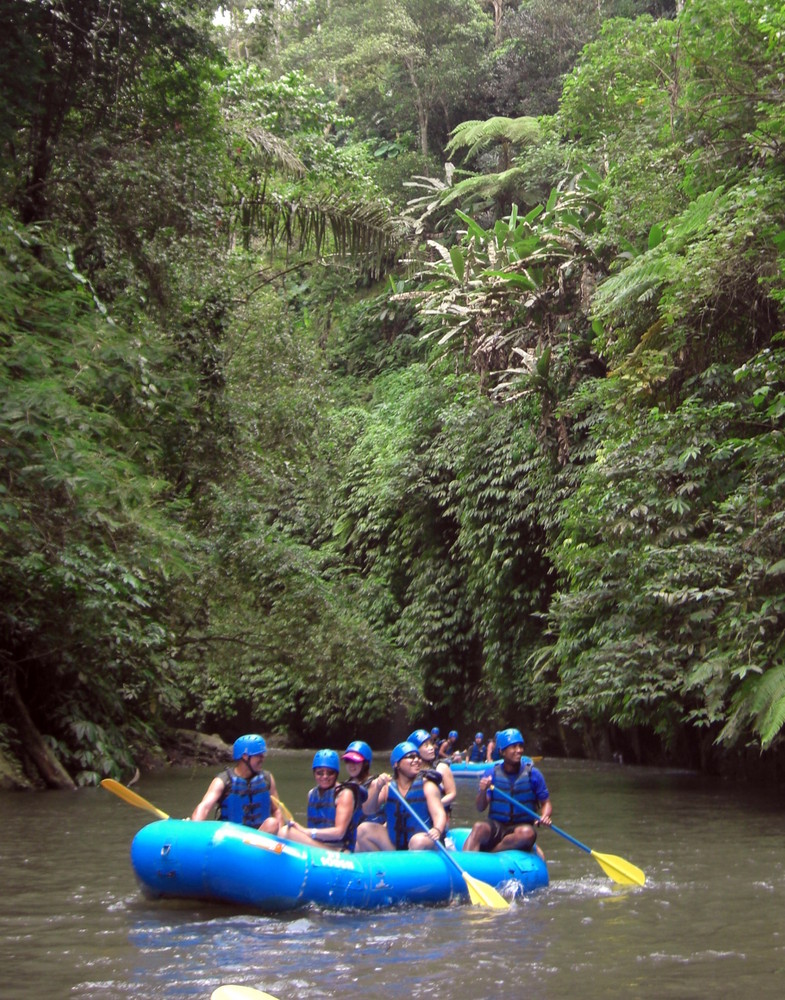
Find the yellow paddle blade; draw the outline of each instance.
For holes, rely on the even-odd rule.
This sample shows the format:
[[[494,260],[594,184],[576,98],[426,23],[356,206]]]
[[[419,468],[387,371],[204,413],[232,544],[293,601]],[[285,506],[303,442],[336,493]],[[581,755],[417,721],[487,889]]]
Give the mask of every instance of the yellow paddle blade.
[[[287,822],[294,822],[294,817],[290,810],[286,806],[281,800],[274,796],[271,796],[273,803],[277,805],[282,811]]]
[[[113,779],[106,778],[101,781],[101,786],[119,797],[130,804],[152,813],[161,819],[170,819],[169,815],[159,809],[147,800],[130,789]]]
[[[244,986],[238,985],[225,985],[216,989],[211,995],[211,1000],[277,1000],[277,998],[268,993]]]
[[[480,905],[496,909],[508,909],[510,905],[494,887],[475,878],[464,871],[462,873],[468,889],[471,902],[476,905]]]
[[[601,854],[592,850],[591,854],[610,878],[620,884],[632,884],[643,886],[646,880],[645,874],[641,869],[622,858],[613,855]]]

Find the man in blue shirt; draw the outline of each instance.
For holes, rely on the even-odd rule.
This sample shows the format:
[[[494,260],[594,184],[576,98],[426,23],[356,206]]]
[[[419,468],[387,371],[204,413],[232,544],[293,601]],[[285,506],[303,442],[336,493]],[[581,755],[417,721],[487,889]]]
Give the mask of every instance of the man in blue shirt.
[[[535,850],[542,856],[540,849],[535,846],[536,838],[535,825],[551,825],[552,804],[543,774],[533,766],[531,759],[523,756],[524,740],[518,729],[506,729],[498,734],[497,747],[501,754],[501,760],[486,771],[480,781],[476,801],[477,812],[483,812],[489,807],[488,818],[475,823],[463,849],[472,851]],[[540,814],[536,822],[521,806]],[[495,788],[504,793],[504,797],[493,792]]]

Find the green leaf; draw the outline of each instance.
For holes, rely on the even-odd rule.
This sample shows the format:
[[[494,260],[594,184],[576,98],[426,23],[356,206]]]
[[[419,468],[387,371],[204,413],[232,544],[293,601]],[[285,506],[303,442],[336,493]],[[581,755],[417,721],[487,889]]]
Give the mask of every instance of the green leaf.
[[[463,282],[465,273],[465,259],[459,246],[453,246],[450,250],[450,257],[457,277],[459,282]]]

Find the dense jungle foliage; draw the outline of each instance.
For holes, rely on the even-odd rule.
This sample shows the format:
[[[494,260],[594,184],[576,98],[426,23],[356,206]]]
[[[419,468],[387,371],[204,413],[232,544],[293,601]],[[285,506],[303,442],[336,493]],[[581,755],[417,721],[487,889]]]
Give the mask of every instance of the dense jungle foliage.
[[[785,689],[785,11],[769,0],[234,0],[5,0],[0,37],[0,755],[5,783],[85,784],[134,773],[180,725],[233,735],[252,728],[306,746],[361,737],[387,745],[412,723],[474,729],[522,725],[533,749],[782,776]]]

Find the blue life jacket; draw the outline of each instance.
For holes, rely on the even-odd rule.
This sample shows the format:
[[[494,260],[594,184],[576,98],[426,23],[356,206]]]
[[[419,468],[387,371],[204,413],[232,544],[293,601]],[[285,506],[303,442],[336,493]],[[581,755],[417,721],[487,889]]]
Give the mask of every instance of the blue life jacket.
[[[506,772],[502,763],[496,764],[493,769],[493,784],[520,803],[536,812],[537,800],[532,788],[531,780],[532,760],[523,757],[518,774],[511,775]],[[495,795],[492,789],[489,810],[489,818],[505,824],[522,823],[532,823],[532,817],[512,804],[508,800]]]
[[[486,745],[484,744],[479,746],[475,743],[473,743],[469,755],[469,762],[481,762],[485,760],[486,756]]]
[[[316,787],[312,788],[308,793],[307,806],[307,827],[322,828],[334,825],[335,817],[335,803],[336,787],[335,785],[323,791]]]
[[[386,814],[387,832],[396,850],[407,850],[409,841],[414,834],[424,832],[422,828],[399,801],[393,795],[388,795],[386,806]],[[404,798],[418,816],[424,821],[426,828],[430,829],[432,822],[424,794],[424,784],[423,775],[418,774]],[[393,786],[398,790],[397,782],[392,782]]]
[[[271,777],[270,772],[266,771],[254,775],[248,780],[237,775],[233,769],[228,769],[220,776],[225,786],[225,792],[217,806],[217,819],[233,822],[247,826],[257,828],[271,815],[271,801],[270,797]]]
[[[343,837],[332,841],[321,840],[317,843],[338,846],[343,850],[354,851],[356,843],[356,834],[362,813],[362,804],[367,800],[368,794],[367,790],[355,782],[338,783],[323,792],[316,786],[308,793],[307,816],[307,823],[310,828],[327,828],[335,825],[336,813],[336,797],[345,787],[352,791],[355,801],[355,807],[351,820]]]
[[[358,827],[365,817],[363,810],[363,805],[367,800],[369,794],[367,788],[361,783],[351,781],[347,781],[341,787],[347,787],[354,793],[355,799],[355,809],[347,833],[350,837],[350,843],[348,847],[349,851],[354,851],[356,844],[356,836]]]

